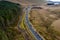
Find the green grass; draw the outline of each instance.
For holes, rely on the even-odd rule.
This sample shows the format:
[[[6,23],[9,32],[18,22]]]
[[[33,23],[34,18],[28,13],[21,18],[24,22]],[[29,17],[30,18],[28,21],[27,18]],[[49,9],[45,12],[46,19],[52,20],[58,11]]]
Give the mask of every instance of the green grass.
[[[15,39],[20,40],[24,40],[23,34],[16,28],[14,28],[18,26],[16,26],[18,23],[20,15],[21,17],[22,15],[22,8],[20,4],[10,2],[6,1],[0,1],[0,40],[17,40]],[[18,35],[19,35],[19,36],[18,37]]]
[[[1,24],[3,20],[4,22],[7,26],[11,25],[16,24],[14,23],[18,20],[18,16],[22,15],[22,10],[21,12],[22,8],[21,10],[21,5],[18,5],[14,3],[9,2],[5,1],[7,2],[3,1],[0,1],[0,22]],[[9,25],[8,24],[9,21]]]
[[[0,40],[8,40],[8,38],[5,33],[1,28],[0,30]]]

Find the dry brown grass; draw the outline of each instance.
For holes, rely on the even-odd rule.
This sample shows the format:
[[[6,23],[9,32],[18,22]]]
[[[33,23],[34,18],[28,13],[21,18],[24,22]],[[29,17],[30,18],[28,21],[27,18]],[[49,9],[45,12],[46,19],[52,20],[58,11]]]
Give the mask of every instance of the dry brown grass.
[[[30,17],[29,18],[31,22],[33,25],[33,26],[36,30],[38,32],[47,40],[60,40],[60,36],[57,35],[60,35],[60,33],[56,32],[53,28],[55,27],[51,27],[52,22],[53,22],[58,19],[58,15],[57,17],[58,14],[54,14],[54,12],[49,11],[51,10],[48,11],[44,9],[39,10],[35,9],[37,10],[32,10],[30,13]]]

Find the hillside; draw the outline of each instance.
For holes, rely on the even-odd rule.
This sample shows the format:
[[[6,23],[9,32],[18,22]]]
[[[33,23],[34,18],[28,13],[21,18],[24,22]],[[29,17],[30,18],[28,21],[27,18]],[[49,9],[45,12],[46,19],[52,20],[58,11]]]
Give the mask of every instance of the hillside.
[[[60,20],[58,24],[56,21],[60,19],[60,9],[55,9],[53,10],[51,6],[50,8],[52,9],[47,8],[49,9],[43,9],[45,8],[41,9],[33,9],[31,10],[29,18],[31,23],[32,23],[33,26],[39,34],[43,36],[46,40],[60,40],[60,30],[59,32],[60,28],[59,30],[60,26],[58,26],[60,22]],[[54,26],[51,26],[52,25]]]
[[[18,5],[18,4],[6,1],[0,1],[0,40],[24,40],[24,37],[21,32],[23,30],[20,31],[16,28],[19,28],[17,26],[19,19],[22,15],[22,9],[21,5]]]
[[[22,5],[30,5],[35,4],[39,4],[39,5],[45,2],[45,0],[5,0],[8,1],[15,2],[16,3],[20,3]]]

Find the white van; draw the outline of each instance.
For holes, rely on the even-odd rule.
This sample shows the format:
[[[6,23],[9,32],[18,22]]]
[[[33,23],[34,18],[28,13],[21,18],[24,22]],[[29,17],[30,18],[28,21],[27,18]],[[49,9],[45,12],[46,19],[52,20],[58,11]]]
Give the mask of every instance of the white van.
[[[56,2],[58,3],[54,3],[54,5],[59,5],[60,3]]]

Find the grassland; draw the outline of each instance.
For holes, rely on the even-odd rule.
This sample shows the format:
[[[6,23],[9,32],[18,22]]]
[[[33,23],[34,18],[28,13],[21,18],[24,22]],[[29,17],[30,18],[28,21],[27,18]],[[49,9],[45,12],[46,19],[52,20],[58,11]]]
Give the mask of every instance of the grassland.
[[[23,14],[23,12],[22,12],[22,6],[20,4],[9,2],[8,1],[0,1],[0,40],[35,40],[34,36],[32,34],[29,29],[27,27],[25,23],[25,17],[26,16],[25,13]],[[18,28],[18,26],[21,26]],[[19,22],[19,21],[21,21]],[[19,23],[19,24],[18,24]]]
[[[60,30],[59,32],[54,29],[54,26],[51,26],[51,25],[54,21],[59,19],[60,17],[58,13],[60,12],[59,10],[59,12],[54,10],[52,11],[50,10],[48,11],[44,9],[39,9],[41,10],[37,9],[35,10],[34,8],[30,13],[30,17],[29,18],[31,22],[33,25],[33,26],[39,34],[43,36],[46,40],[60,40],[60,32],[59,34]],[[57,10],[58,10],[58,9],[57,8]]]
[[[22,16],[22,8],[20,4],[19,6],[19,4],[6,1],[0,1],[0,40],[25,40],[23,34],[21,33],[22,32],[17,29],[17,25],[19,20],[19,17]]]

